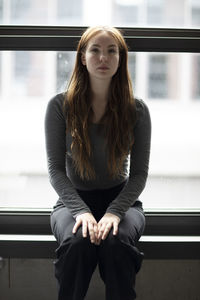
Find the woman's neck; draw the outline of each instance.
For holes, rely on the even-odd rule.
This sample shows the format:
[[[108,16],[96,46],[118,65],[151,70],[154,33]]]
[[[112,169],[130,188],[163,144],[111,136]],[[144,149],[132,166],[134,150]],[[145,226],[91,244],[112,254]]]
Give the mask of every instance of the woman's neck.
[[[106,81],[107,80],[96,80],[92,79],[94,80],[90,80],[91,89],[92,97],[92,102],[95,102],[97,104],[98,102],[103,103],[101,102],[107,103],[108,96],[110,84],[110,80]]]
[[[108,99],[109,88],[110,86],[110,82],[103,81],[101,82],[96,82],[91,84],[91,93],[92,99],[91,97],[92,103],[92,107],[94,114],[92,120],[92,122],[97,123],[100,121],[105,112],[106,107]]]

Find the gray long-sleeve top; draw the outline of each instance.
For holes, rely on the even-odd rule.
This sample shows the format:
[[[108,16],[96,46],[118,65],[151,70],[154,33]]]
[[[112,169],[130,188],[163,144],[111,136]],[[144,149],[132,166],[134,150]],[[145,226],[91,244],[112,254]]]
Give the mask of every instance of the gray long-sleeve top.
[[[54,97],[48,102],[45,119],[45,131],[48,171],[51,184],[57,193],[59,197],[57,205],[65,205],[70,211],[74,217],[82,213],[90,212],[89,208],[79,195],[76,189],[81,190],[86,190],[107,189],[115,186],[127,180],[127,183],[119,194],[110,204],[106,212],[112,213],[122,218],[127,210],[135,203],[145,186],[148,173],[151,133],[151,122],[148,108],[145,103],[141,100],[136,99],[136,107],[138,118],[134,131],[134,143],[129,155],[124,163],[125,177],[122,176],[116,179],[110,179],[107,166],[107,152],[105,148],[105,139],[97,128],[104,125],[90,123],[89,133],[93,154],[93,159],[92,163],[96,173],[96,178],[92,180],[82,180],[74,170],[71,154],[71,147],[72,138],[69,132],[66,135],[66,121],[63,112],[63,108],[64,94],[60,93]]]

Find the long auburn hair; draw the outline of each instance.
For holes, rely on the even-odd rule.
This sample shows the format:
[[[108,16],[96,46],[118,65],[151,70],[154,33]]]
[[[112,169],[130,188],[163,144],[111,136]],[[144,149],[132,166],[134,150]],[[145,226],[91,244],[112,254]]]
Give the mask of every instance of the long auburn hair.
[[[98,27],[89,27],[83,34],[78,44],[75,65],[65,96],[63,107],[67,125],[67,132],[71,133],[72,139],[71,149],[74,166],[76,171],[82,179],[90,180],[96,177],[95,171],[91,163],[92,151],[88,128],[91,121],[91,117],[93,113],[89,75],[86,67],[82,64],[81,57],[85,51],[89,40],[101,32],[107,32],[114,38],[118,45],[119,51],[119,66],[112,78],[109,90],[109,97],[105,113],[100,122],[104,125],[104,134],[106,139],[106,143],[108,151],[108,168],[111,179],[120,176],[124,176],[123,169],[123,163],[130,151],[130,147],[134,142],[133,130],[136,122],[136,110],[131,81],[128,69],[128,49],[122,34],[118,29],[111,27]]]

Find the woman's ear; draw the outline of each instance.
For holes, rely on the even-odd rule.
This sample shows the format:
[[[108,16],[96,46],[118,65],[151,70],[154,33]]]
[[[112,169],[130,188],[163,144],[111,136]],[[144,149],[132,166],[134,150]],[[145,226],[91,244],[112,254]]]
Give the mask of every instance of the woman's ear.
[[[83,65],[86,65],[85,53],[83,52],[82,51],[81,57],[81,61]]]

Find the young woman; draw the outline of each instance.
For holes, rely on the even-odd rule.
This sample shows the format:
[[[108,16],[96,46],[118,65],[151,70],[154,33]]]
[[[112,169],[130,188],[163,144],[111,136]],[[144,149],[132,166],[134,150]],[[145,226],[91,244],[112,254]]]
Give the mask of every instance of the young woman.
[[[135,246],[144,230],[145,220],[142,204],[138,198],[145,186],[148,170],[150,147],[151,123],[148,109],[145,103],[141,100],[134,99],[131,82],[127,67],[128,55],[127,46],[119,30],[108,27],[93,27],[86,30],[83,34],[78,45],[75,66],[67,91],[52,98],[48,103],[45,120],[46,145],[50,182],[58,194],[59,198],[51,214],[51,227],[59,245],[56,251],[55,274],[59,284],[59,300],[82,300],[85,296],[93,273],[98,263],[101,278],[105,284],[107,300],[133,300],[136,296],[134,288],[135,277],[140,268],[143,256]]]

